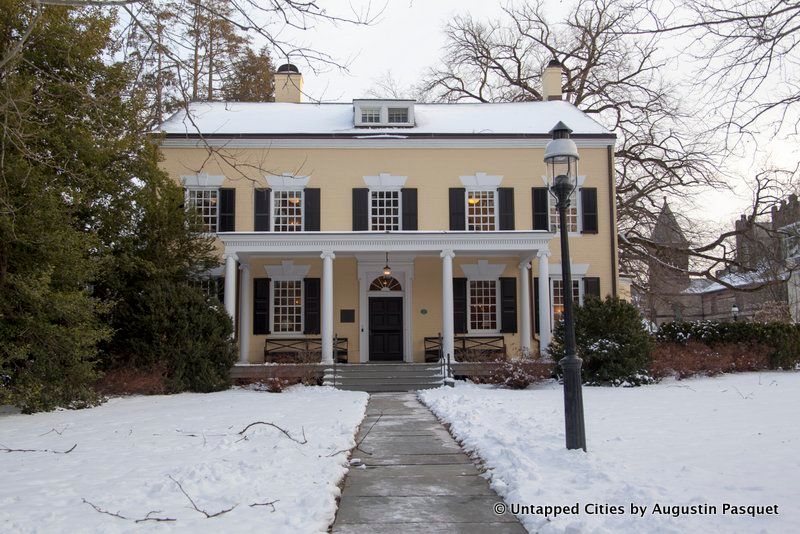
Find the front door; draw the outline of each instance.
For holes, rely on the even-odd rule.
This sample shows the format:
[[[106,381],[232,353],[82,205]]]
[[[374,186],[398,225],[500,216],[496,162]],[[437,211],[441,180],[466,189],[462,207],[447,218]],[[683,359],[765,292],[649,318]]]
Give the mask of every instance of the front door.
[[[403,361],[403,297],[370,297],[369,302],[369,361]]]

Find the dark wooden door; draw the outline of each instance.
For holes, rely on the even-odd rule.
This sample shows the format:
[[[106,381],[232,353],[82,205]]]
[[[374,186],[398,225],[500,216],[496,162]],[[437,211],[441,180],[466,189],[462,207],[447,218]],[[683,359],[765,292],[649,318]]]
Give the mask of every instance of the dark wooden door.
[[[403,361],[403,299],[396,297],[371,297],[369,301],[369,361]]]

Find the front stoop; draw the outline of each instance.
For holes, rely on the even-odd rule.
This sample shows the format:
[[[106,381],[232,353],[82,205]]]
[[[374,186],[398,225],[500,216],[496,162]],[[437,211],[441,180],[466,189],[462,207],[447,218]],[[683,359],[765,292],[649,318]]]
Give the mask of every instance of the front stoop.
[[[502,500],[489,486],[470,459],[431,413],[412,394],[406,393],[372,394],[357,440],[369,433],[359,447],[370,454],[355,450],[352,457],[363,459],[366,468],[351,468],[346,478],[335,522],[332,527],[333,533],[489,533],[525,533],[524,529],[513,515],[507,512],[499,516],[494,513],[494,504]]]
[[[333,385],[339,389],[371,392],[405,392],[440,387],[443,383],[441,368],[438,364],[396,363],[366,363],[362,364],[354,364],[340,365],[325,371],[325,385]]]

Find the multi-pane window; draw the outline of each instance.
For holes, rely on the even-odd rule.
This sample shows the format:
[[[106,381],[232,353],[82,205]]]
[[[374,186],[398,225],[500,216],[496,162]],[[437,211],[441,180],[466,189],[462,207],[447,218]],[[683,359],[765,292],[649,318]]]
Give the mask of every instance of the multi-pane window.
[[[303,284],[301,280],[297,280],[283,281],[277,280],[273,282],[273,327],[272,332],[277,333],[302,333],[302,300],[303,302],[302,288]]]
[[[482,280],[472,281],[469,281],[469,304],[468,308],[469,314],[469,329],[471,332],[480,331],[498,331],[497,310],[497,282],[493,280]]]
[[[212,233],[217,231],[218,213],[218,190],[214,189],[190,189],[186,189],[186,200],[188,206],[196,211],[200,223],[204,232]]]
[[[381,108],[361,108],[361,123],[380,123],[380,116]]]
[[[492,231],[496,229],[496,202],[495,191],[491,190],[485,191],[467,191],[466,205],[467,217],[467,231]]]
[[[373,231],[395,231],[400,230],[400,191],[387,191],[375,190],[370,192],[370,229]]]
[[[193,285],[201,291],[205,295],[207,299],[216,298],[221,298],[222,290],[224,286],[224,279],[221,277],[209,277],[207,278],[202,278],[194,281]]]
[[[302,196],[303,192],[300,190],[279,190],[274,192],[274,208],[273,217],[274,223],[273,230],[276,232],[285,232],[302,231],[303,226],[302,201]]]
[[[408,108],[393,108],[389,107],[388,110],[388,123],[408,123]]]
[[[564,312],[564,289],[562,280],[552,280],[553,290],[553,295],[552,302],[554,319],[557,321],[561,319]],[[573,288],[573,300],[576,304],[580,304],[580,284],[578,280],[572,280]]]
[[[570,197],[570,204],[566,211],[567,232],[578,232],[578,217],[577,194],[577,188]],[[550,202],[550,222],[551,232],[559,232],[560,228],[560,224],[559,213],[555,202],[551,197]]]

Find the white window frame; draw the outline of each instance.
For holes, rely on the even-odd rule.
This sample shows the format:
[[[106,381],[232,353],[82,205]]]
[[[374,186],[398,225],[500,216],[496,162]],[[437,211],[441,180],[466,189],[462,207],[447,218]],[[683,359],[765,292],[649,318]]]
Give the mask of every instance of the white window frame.
[[[216,216],[216,221],[213,231],[201,232],[206,235],[214,235],[218,232],[219,224],[219,191],[225,180],[225,176],[221,175],[210,175],[204,172],[190,175],[183,175],[179,178],[184,189],[184,201],[187,205],[190,201],[190,191],[215,191],[217,195]]]
[[[360,109],[360,123],[367,125],[380,125],[382,121],[381,120],[382,111],[380,106],[372,107],[365,106]],[[377,120],[374,121],[370,120],[364,120],[365,114],[373,115],[377,114]]]
[[[372,200],[374,192],[383,191],[396,191],[398,196],[398,231],[403,231],[402,220],[402,190],[407,180],[407,176],[398,176],[387,173],[381,173],[374,176],[363,176],[364,182],[368,189],[368,218],[367,225],[368,231],[377,231],[372,229]]]
[[[550,296],[550,325],[556,325],[554,293],[554,285],[555,281],[562,281],[562,277],[559,276],[555,277],[551,277],[549,286]],[[584,301],[584,284],[583,282],[584,276],[573,276],[572,280],[573,284],[578,284],[578,305],[582,306]]]
[[[284,173],[280,175],[268,175],[266,178],[268,185],[272,191],[270,202],[270,231],[276,232],[276,205],[278,197],[277,193],[291,191],[300,191],[300,208],[301,222],[300,229],[296,231],[283,232],[286,233],[295,233],[305,231],[305,189],[307,186],[310,178],[307,176],[298,176],[291,173]]]
[[[485,232],[488,231],[497,231],[499,228],[498,189],[496,188],[467,188],[464,195],[465,215],[465,231]],[[484,192],[490,192],[493,194],[494,226],[494,230],[470,230],[470,216],[469,209],[470,211],[469,199],[470,193],[482,193]]]
[[[579,237],[582,235],[583,227],[582,213],[581,190],[582,189],[586,179],[586,175],[577,175],[577,185],[574,193],[575,197],[574,205],[576,210],[576,231],[568,231],[568,237]],[[547,212],[548,216],[548,232],[553,228],[554,224],[551,217],[551,213],[554,208],[556,201],[549,189],[548,177],[543,175],[541,178],[543,182],[544,186],[548,188],[548,208]]]
[[[499,278],[484,278],[468,278],[467,283],[467,334],[490,335],[499,334],[502,328],[501,321],[500,298],[500,283]],[[490,282],[494,283],[495,293],[495,319],[496,329],[472,329],[471,325],[472,311],[472,302],[473,296],[471,290],[471,282]]]
[[[368,204],[368,227],[369,231],[378,231],[382,232],[389,231],[399,231],[403,230],[402,223],[402,195],[400,190],[380,188],[376,189],[369,189]],[[397,230],[373,230],[373,216],[372,209],[373,195],[376,193],[395,193],[397,196],[398,205],[397,206]]]
[[[280,278],[276,280],[270,280],[269,296],[270,310],[270,333],[272,337],[290,337],[304,334],[305,328],[305,307],[304,280],[295,278]],[[283,331],[278,333],[275,328],[275,319],[276,315],[275,310],[276,306],[275,299],[275,284],[279,282],[294,282],[299,283],[300,295],[300,302],[299,306],[300,310],[300,317],[299,330],[290,332]]]
[[[206,225],[204,215],[195,213],[199,216],[202,223],[202,229],[201,233],[207,235],[213,235],[218,233],[219,223],[219,188],[201,187],[184,187],[184,202],[192,209],[196,209],[196,204],[191,197],[192,193],[201,192],[212,192],[216,194],[216,202],[214,205],[214,218],[216,219],[213,224],[213,229],[205,230]]]

